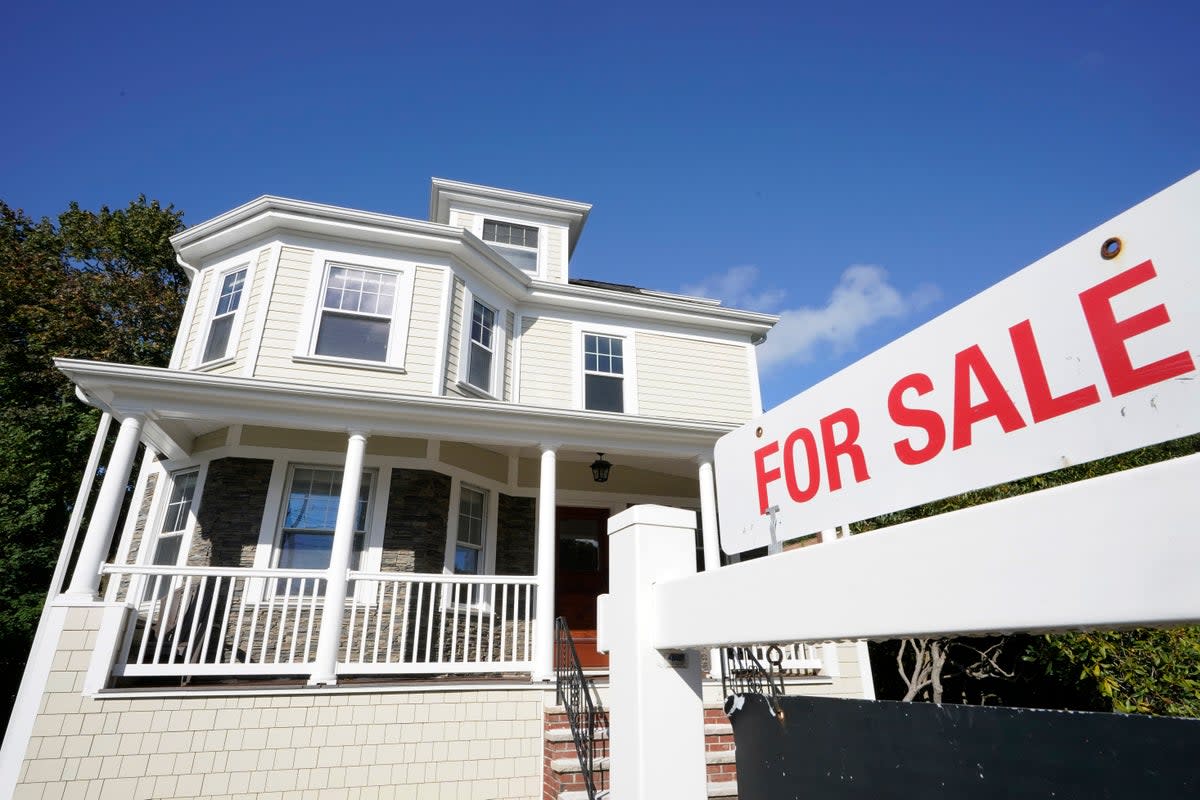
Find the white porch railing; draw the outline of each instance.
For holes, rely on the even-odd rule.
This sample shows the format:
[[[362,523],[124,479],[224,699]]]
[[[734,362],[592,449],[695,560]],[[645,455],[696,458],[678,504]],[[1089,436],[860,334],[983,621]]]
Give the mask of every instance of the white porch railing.
[[[131,608],[130,622],[112,674],[119,677],[308,675],[313,671],[324,601],[326,574],[324,570],[304,570],[106,565],[101,569],[118,588],[117,597]],[[527,672],[532,664],[536,577],[530,576],[478,576],[350,572],[350,597],[345,607],[337,669],[338,675]]]
[[[840,674],[835,643],[822,644],[794,643],[779,646],[779,668],[785,675],[808,674],[826,677],[836,677]],[[719,648],[710,649],[710,677],[718,680],[723,678],[721,652]],[[770,664],[770,645],[750,645],[742,647],[751,653],[764,667]]]

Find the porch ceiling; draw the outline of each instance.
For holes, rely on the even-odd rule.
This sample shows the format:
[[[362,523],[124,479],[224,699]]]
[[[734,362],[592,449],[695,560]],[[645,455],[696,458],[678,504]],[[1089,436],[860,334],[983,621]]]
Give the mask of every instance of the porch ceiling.
[[[596,412],[533,407],[493,401],[373,392],[71,359],[58,359],[55,364],[84,392],[91,404],[121,419],[135,414],[145,414],[144,439],[154,448],[175,459],[190,454],[196,436],[233,423],[342,432],[358,429],[376,435],[432,438],[459,441],[516,450],[522,455],[537,456],[539,444],[555,445],[564,460],[590,460],[598,450],[633,460],[660,471],[690,474],[679,461],[709,453],[718,438],[735,426]]]

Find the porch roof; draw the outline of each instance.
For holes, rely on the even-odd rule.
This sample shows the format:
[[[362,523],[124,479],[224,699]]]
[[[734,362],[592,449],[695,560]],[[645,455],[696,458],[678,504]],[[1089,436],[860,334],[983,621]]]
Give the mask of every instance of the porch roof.
[[[341,432],[357,430],[375,435],[442,438],[486,444],[523,447],[545,443],[567,449],[618,451],[632,455],[686,458],[710,454],[717,439],[736,425],[713,422],[700,422],[589,411],[536,407],[489,400],[427,396],[314,386],[306,384],[73,359],[56,359],[55,364],[79,388],[85,401],[120,418],[144,414],[143,440],[172,459],[190,454],[196,436],[227,424],[245,424]]]

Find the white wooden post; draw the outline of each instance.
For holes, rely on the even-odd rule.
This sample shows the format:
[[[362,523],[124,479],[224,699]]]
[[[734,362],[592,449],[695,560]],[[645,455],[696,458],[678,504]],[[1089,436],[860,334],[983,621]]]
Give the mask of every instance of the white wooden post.
[[[348,590],[348,572],[353,545],[367,434],[355,431],[349,434],[346,456],[330,557],[314,670],[308,681],[309,685],[336,685],[336,662],[341,640],[343,613]]]
[[[670,797],[699,799],[706,796],[701,675],[698,650],[665,655],[654,648],[655,624],[661,619],[656,610],[654,586],[658,581],[695,574],[695,512],[643,504],[629,509],[609,519],[610,555],[610,595],[607,606],[606,633],[610,650],[611,758],[611,788],[613,797],[642,798]]]
[[[716,498],[713,464],[711,453],[698,458],[699,467],[698,474],[701,511],[704,563],[705,572],[720,567],[720,555]]]
[[[132,464],[139,442],[144,419],[141,415],[131,415],[122,420],[92,515],[90,519],[67,593],[75,597],[93,599],[97,597],[100,581],[100,566],[108,552],[120,513]]]
[[[556,552],[555,516],[556,510],[556,445],[542,444],[540,467],[540,486],[537,501],[537,570],[536,609],[532,679],[536,681],[550,681],[554,674],[554,607]]]

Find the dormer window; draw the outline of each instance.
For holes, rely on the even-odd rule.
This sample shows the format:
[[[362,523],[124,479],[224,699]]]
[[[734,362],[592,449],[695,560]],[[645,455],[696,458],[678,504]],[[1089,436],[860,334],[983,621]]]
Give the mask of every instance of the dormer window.
[[[538,269],[538,248],[539,228],[489,219],[485,219],[483,225],[483,240],[487,242],[508,261],[515,266],[528,272],[536,273]]]

